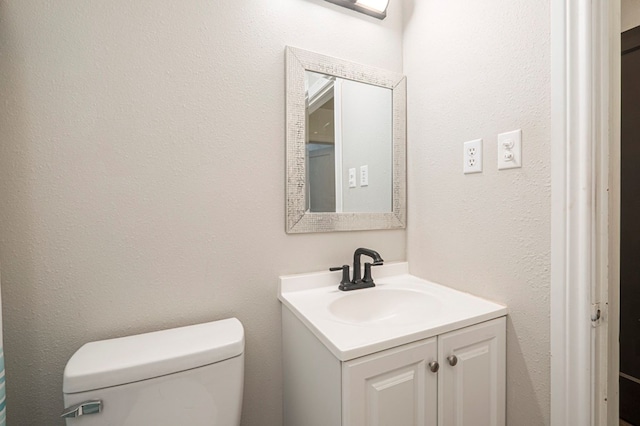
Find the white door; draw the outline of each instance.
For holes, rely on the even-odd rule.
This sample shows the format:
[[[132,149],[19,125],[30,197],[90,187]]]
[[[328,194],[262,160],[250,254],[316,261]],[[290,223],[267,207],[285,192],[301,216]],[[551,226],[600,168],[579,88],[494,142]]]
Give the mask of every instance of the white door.
[[[503,317],[494,320],[445,334],[439,337],[438,348],[440,364],[439,391],[439,426],[505,426],[505,348],[505,329],[506,321]]]
[[[6,426],[6,406],[5,371],[5,367],[2,334],[3,327],[2,322],[2,304],[0,299],[0,426]],[[0,279],[1,282],[1,276]]]
[[[437,371],[437,339],[434,338],[402,346],[343,363],[343,426],[437,426],[437,373],[431,371],[432,368]]]

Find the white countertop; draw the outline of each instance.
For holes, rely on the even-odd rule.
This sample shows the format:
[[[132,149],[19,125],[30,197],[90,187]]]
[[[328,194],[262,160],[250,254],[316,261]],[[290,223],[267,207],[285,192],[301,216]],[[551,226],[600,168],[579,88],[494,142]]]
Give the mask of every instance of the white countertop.
[[[307,326],[314,335],[341,361],[345,361],[397,346],[434,336],[474,324],[507,315],[507,307],[481,298],[412,276],[408,272],[408,262],[398,262],[375,267],[372,274],[376,284],[375,288],[347,291],[339,291],[338,287],[341,277],[341,271],[333,272],[326,271],[313,273],[284,276],[280,277],[278,297],[282,304]],[[361,292],[379,292],[393,289],[420,293],[421,297],[433,298],[434,302],[425,307],[426,311],[420,312],[420,321],[407,323],[384,320],[359,323],[342,320],[331,314],[329,307],[332,303],[342,298]]]

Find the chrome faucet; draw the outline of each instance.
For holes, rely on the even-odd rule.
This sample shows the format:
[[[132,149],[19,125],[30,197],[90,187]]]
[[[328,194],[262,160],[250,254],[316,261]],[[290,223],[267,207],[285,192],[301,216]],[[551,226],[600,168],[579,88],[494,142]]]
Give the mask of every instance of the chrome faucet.
[[[344,265],[340,267],[334,267],[329,269],[332,271],[342,270],[342,279],[339,286],[339,290],[346,291],[367,288],[375,286],[371,273],[371,266],[383,265],[383,260],[377,252],[373,250],[364,248],[359,248],[354,251],[353,266],[353,279],[349,281],[349,265]],[[365,262],[364,276],[361,276],[361,255],[365,255],[370,257],[373,259],[373,263]]]

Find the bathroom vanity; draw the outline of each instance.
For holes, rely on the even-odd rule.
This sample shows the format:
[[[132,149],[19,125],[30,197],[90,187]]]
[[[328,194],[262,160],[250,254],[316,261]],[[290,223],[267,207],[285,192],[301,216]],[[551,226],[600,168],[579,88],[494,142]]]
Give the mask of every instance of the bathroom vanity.
[[[409,275],[407,263],[393,263],[375,268],[376,287],[346,292],[337,289],[341,276],[339,272],[322,272],[281,277],[278,297],[282,304],[284,391],[284,426],[367,426],[371,425],[416,426],[480,425],[505,426],[505,330],[507,307]]]

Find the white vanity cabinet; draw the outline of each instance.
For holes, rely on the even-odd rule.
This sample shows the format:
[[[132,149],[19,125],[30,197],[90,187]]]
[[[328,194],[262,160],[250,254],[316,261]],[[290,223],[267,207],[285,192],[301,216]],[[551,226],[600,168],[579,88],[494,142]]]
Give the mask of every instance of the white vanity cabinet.
[[[505,317],[498,318],[347,361],[338,361],[288,309],[283,309],[283,322],[285,389],[285,426],[505,426]]]
[[[353,291],[339,291],[336,284],[341,280],[340,272],[320,272],[280,277],[279,298],[282,304],[284,426],[505,426],[506,306],[409,275],[406,261],[376,267],[376,287]]]
[[[343,416],[342,425],[433,426],[437,425],[437,395],[438,389],[437,374],[430,371],[429,364],[437,366],[437,338],[431,338],[342,363],[343,396],[342,400]]]
[[[505,422],[505,317],[444,334],[437,337],[391,349],[343,363],[342,369],[343,399],[343,426],[454,426],[504,426]]]
[[[439,396],[438,401],[438,417],[440,426],[505,426],[506,372],[506,323],[505,316],[497,319],[444,334],[438,337],[438,358],[441,366],[438,379]]]

